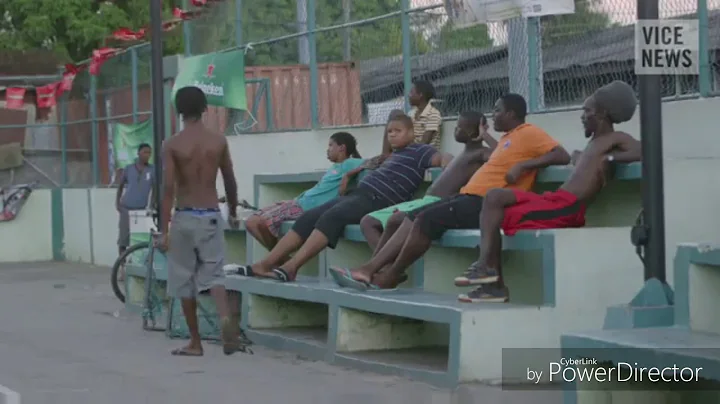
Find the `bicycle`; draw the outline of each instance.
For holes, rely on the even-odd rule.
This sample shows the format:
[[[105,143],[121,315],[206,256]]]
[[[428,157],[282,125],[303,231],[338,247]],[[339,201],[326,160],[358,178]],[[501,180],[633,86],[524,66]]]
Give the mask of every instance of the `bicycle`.
[[[133,244],[128,248],[116,259],[111,272],[111,285],[114,293],[121,302],[126,303],[126,296],[120,284],[119,276],[122,270],[130,266],[145,268],[145,281],[142,307],[143,329],[151,331],[168,331],[172,317],[172,305],[168,304],[167,323],[165,328],[157,328],[157,318],[162,314],[163,308],[169,301],[156,295],[156,275],[155,266],[156,258],[155,254],[156,250],[154,242],[161,234],[157,230],[158,226],[157,213],[151,210],[131,212],[131,233],[149,233],[149,240]],[[238,205],[243,208],[256,211],[258,209],[243,199]],[[203,306],[198,307],[206,318],[212,318]],[[220,197],[218,201],[222,203],[226,202],[226,197]],[[164,254],[158,251],[159,254]]]
[[[145,269],[145,284],[142,306],[143,329],[150,331],[165,331],[166,328],[157,327],[157,318],[162,312],[165,300],[156,294],[156,273],[155,269],[156,251],[154,240],[161,234],[157,231],[157,212],[150,210],[130,213],[131,233],[149,233],[149,240],[133,244],[122,253],[116,260],[111,271],[111,286],[116,297],[122,302],[126,303],[126,296],[120,284],[119,275],[125,269],[132,266]],[[158,250],[157,254],[164,254]]]

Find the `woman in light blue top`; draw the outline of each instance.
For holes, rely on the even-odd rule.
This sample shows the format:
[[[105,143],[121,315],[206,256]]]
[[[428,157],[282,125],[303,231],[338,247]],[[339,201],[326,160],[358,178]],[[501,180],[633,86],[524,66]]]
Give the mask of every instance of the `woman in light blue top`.
[[[293,200],[281,201],[260,210],[246,220],[246,230],[267,249],[271,250],[277,242],[281,226],[284,221],[290,221],[296,219],[308,210],[321,205],[337,197],[342,178],[348,172],[357,168],[364,162],[358,152],[356,139],[348,132],[337,132],[330,137],[327,152],[327,157],[333,164],[314,187],[304,192]]]

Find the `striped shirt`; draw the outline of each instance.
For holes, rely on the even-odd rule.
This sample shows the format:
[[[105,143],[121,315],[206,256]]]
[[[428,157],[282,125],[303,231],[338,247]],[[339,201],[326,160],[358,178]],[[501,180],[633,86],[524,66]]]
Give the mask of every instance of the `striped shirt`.
[[[418,113],[418,109],[414,108],[410,111],[410,116],[413,120],[415,141],[417,143],[421,143],[425,133],[429,131],[434,131],[437,133],[429,144],[439,150],[440,150],[441,144],[441,135],[442,117],[438,109],[432,106],[429,102],[422,112]]]
[[[413,199],[415,193],[424,180],[425,171],[431,167],[432,159],[438,151],[430,145],[422,144],[411,144],[404,148],[394,151],[379,168],[373,171],[360,181],[359,188],[367,188],[393,205]]]

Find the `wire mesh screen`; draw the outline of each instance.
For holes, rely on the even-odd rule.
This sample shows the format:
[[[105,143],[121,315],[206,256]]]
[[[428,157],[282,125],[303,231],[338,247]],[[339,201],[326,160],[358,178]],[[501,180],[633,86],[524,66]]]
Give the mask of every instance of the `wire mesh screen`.
[[[623,80],[636,86],[637,81],[634,72],[634,24],[636,20],[636,4],[617,0],[599,1],[577,0],[575,4],[575,14],[560,16],[548,16],[541,19],[541,31],[545,103],[545,107],[564,107],[577,105],[598,88],[614,80]],[[697,76],[664,76],[662,93],[665,98],[695,93],[699,91]],[[691,1],[660,2],[661,19],[697,19],[696,2]]]
[[[617,78],[636,85],[634,70],[634,24],[636,20],[636,3],[617,0],[576,0],[574,14],[541,17],[530,21],[517,19],[465,27],[456,27],[446,13],[446,0],[409,0],[408,29],[404,30],[401,3],[396,0],[315,0],[315,10],[308,10],[306,0],[243,0],[239,11],[234,0],[225,2],[192,23],[192,53],[196,54],[236,47],[246,49],[246,77],[268,80],[267,99],[256,101],[249,95],[249,112],[258,122],[252,130],[306,129],[314,126],[341,126],[382,122],[390,110],[404,107],[404,83],[406,78],[428,80],[434,84],[437,96],[434,103],[445,116],[453,116],[464,110],[489,111],[498,97],[510,91],[528,94],[531,83],[541,82],[534,110],[576,107],[597,88]],[[718,87],[718,53],[714,50],[720,47],[718,11],[720,0],[710,0],[708,50],[712,91]],[[677,97],[700,92],[698,76],[668,76],[663,78],[663,96]],[[696,2],[688,0],[661,2],[661,18],[697,18]],[[537,64],[525,70],[517,69],[519,57],[526,64],[530,54],[537,55]],[[410,43],[410,72],[403,63],[403,40]],[[312,89],[311,66],[317,68],[317,89]],[[244,118],[224,123],[224,128],[242,122]],[[298,35],[313,30],[315,35]],[[240,113],[227,113],[236,118]]]

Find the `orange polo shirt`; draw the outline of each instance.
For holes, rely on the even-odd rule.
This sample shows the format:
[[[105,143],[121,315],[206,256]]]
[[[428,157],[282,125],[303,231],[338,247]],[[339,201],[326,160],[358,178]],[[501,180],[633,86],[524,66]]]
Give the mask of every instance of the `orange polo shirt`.
[[[560,144],[551,137],[542,129],[534,125],[525,123],[506,133],[498,140],[498,144],[486,163],[477,170],[466,185],[461,189],[459,193],[483,196],[490,190],[496,188],[509,188],[529,191],[534,184],[538,170],[527,171],[513,186],[506,183],[505,178],[508,171],[517,163],[537,158],[549,152]]]

